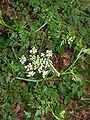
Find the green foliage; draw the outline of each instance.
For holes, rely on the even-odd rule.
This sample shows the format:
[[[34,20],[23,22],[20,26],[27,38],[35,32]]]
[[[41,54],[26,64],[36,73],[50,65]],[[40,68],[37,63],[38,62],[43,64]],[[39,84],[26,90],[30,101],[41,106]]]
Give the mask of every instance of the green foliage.
[[[65,119],[67,111],[69,108],[69,101],[70,99],[79,101],[88,102],[88,100],[84,98],[86,94],[81,90],[84,89],[84,91],[89,83],[89,77],[90,71],[89,67],[90,63],[89,64],[90,59],[89,54],[90,56],[90,49],[88,48],[90,44],[89,35],[89,23],[90,19],[89,17],[90,11],[86,12],[87,0],[81,0],[83,1],[77,0],[39,0],[33,1],[35,0],[23,0],[12,3],[12,5],[15,10],[13,14],[13,19],[7,23],[7,17],[2,18],[2,13],[0,10],[0,24],[6,28],[6,30],[0,37],[0,120],[10,120],[14,119],[17,120],[17,115],[12,108],[13,104],[17,106],[21,101],[22,103],[20,107],[24,113],[24,120],[40,120],[42,115],[44,116],[46,115],[48,116],[48,120],[52,118],[52,120],[59,119],[60,118]],[[26,75],[24,65],[20,65],[19,58],[24,54],[29,60],[29,51],[33,46],[37,47],[39,53],[44,52],[48,49],[53,51],[53,54],[59,53],[61,59],[63,54],[67,49],[73,52],[73,57],[72,55],[70,66],[65,70],[61,66],[60,72],[61,76],[59,77],[49,75],[52,77],[34,83],[29,81],[31,79],[24,79]],[[83,57],[86,57],[86,66],[85,70],[82,69],[81,64]],[[58,85],[54,82],[58,80]],[[59,102],[63,99],[63,104]],[[18,77],[24,78],[19,80]],[[35,77],[37,78],[41,76]],[[80,76],[83,75],[83,77]],[[27,105],[30,104],[30,106]]]

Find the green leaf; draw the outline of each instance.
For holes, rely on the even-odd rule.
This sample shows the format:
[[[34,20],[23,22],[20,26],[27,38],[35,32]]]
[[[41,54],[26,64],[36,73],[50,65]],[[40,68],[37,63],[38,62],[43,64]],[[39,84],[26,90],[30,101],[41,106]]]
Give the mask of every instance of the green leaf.
[[[31,112],[28,112],[24,111],[27,118],[30,118],[31,116]]]
[[[68,104],[69,98],[68,96],[65,96],[64,103],[67,104]]]
[[[60,113],[62,110],[62,106],[59,104],[58,104],[55,109],[55,113],[59,118]]]
[[[41,115],[41,110],[37,110],[35,114],[35,116],[37,116]]]
[[[90,48],[86,49],[84,49],[83,52],[86,53],[90,55]]]

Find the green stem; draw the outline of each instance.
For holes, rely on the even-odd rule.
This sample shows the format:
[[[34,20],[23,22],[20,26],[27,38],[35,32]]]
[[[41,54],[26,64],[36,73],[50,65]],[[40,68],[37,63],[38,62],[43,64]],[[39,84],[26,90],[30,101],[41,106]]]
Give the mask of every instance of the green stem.
[[[0,108],[4,108],[7,104],[8,103],[5,103],[1,105],[0,104]]]
[[[69,72],[64,73],[64,72],[59,75],[62,75],[71,74],[73,73]]]
[[[48,78],[36,80],[32,79],[28,79],[17,77],[16,78],[16,79],[21,80],[27,81],[30,82],[39,82],[47,80],[51,80],[55,77],[53,76]],[[56,80],[56,79],[55,78],[55,80]]]
[[[32,35],[33,46],[34,48],[35,42],[35,34],[33,32]]]
[[[56,120],[60,120],[59,119],[54,113],[53,110],[51,110],[52,114],[56,119]]]
[[[3,26],[13,30],[19,31],[17,29],[8,25],[4,23]]]
[[[16,79],[25,81],[30,82],[41,82],[42,80],[43,79],[37,80],[32,79],[28,79],[17,77],[16,78]]]
[[[4,19],[1,19],[0,24],[5,27],[10,29],[18,31],[19,30],[6,24],[3,20]]]
[[[17,60],[18,60],[14,47],[12,47],[12,50],[16,59]]]

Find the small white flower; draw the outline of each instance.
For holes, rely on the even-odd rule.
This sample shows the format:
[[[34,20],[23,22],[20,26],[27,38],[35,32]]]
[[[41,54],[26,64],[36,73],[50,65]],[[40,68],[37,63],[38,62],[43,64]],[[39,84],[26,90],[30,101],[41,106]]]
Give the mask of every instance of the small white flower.
[[[30,77],[35,75],[35,72],[32,71],[28,72],[27,78],[28,77]]]
[[[33,60],[31,61],[36,60],[36,56],[34,55],[30,55],[30,60]]]
[[[46,66],[48,66],[48,61],[46,61]]]
[[[46,64],[45,66],[45,70],[47,68]]]
[[[43,69],[44,65],[42,63],[38,69],[38,72],[41,73]]]
[[[50,66],[47,60],[46,59],[45,66],[45,70],[47,67],[51,67]]]
[[[29,51],[32,55],[33,54],[37,53],[37,49],[34,47]]]
[[[47,67],[50,67],[50,65],[49,63]]]
[[[42,76],[44,79],[47,74],[49,72],[44,70],[42,74]]]
[[[34,71],[35,70],[38,68],[36,64],[34,67]]]
[[[33,70],[33,67],[31,63],[29,63],[28,68],[31,70]]]
[[[37,53],[37,49],[34,47],[32,48],[33,54]]]
[[[44,66],[41,62],[41,64],[40,68],[41,66],[41,70]]]
[[[30,50],[30,53],[32,53],[32,50]]]
[[[49,58],[52,57],[52,50],[47,50],[46,52],[46,56]]]
[[[38,71],[40,74],[42,72],[41,68],[39,68]]]
[[[41,53],[41,57],[44,57],[46,55],[43,53]]]
[[[29,70],[31,69],[27,68],[27,72],[31,71]]]
[[[50,67],[50,64],[52,64],[52,61],[51,60],[47,58],[47,62],[46,63],[47,67]]]
[[[40,56],[38,54],[37,57],[38,61],[40,58]]]
[[[47,63],[46,62],[46,57],[43,61],[43,64]]]
[[[25,69],[27,69],[27,72],[31,70],[33,70],[33,66],[30,62],[26,67],[25,65]]]
[[[26,62],[26,58],[23,54],[21,58],[19,58],[21,63],[24,64]]]
[[[40,65],[43,61],[43,58],[40,59]]]
[[[36,70],[40,65],[39,58],[36,59],[32,61],[34,62],[32,62],[34,66],[34,70]]]
[[[27,66],[25,66],[25,69],[27,69]]]

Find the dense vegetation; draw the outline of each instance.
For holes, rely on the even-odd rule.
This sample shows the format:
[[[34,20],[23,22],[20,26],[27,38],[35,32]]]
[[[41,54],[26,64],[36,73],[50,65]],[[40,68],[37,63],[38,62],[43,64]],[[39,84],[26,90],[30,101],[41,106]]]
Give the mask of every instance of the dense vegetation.
[[[90,9],[88,7],[88,0],[16,0],[8,4],[9,7],[8,12],[11,8],[13,14],[7,14],[7,10],[0,9],[0,25],[3,31],[0,34],[0,120],[38,120],[42,119],[53,120],[84,120],[89,116],[85,113],[88,111],[88,106],[90,103],[90,101],[87,90],[89,85],[90,71],[89,67],[90,65],[89,60],[90,62],[90,51],[89,47],[90,43],[89,36]],[[29,70],[34,68],[34,72]],[[37,61],[37,63],[34,62]]]

